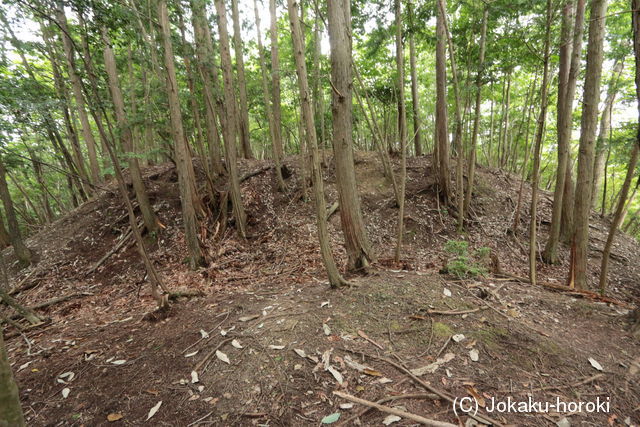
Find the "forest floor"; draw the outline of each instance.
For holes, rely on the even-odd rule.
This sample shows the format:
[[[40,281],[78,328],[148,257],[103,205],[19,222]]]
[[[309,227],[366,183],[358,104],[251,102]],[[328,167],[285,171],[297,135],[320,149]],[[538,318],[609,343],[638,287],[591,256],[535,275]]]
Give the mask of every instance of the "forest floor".
[[[176,170],[169,164],[148,167],[144,172],[153,204],[164,226],[151,248],[152,259],[170,290],[201,291],[201,296],[175,300],[166,317],[147,316],[155,307],[136,248],[128,243],[91,273],[92,267],[119,242],[129,224],[115,187],[100,192],[98,196],[27,240],[40,256],[39,264],[23,270],[11,265],[11,279],[17,300],[31,307],[61,296],[65,300],[37,310],[51,319],[49,324],[20,333],[10,327],[5,334],[28,425],[179,425],[319,425],[322,421],[339,423],[368,425],[395,422],[389,415],[334,395],[336,390],[371,402],[386,398],[389,407],[456,425],[479,425],[432,391],[454,398],[471,397],[490,408],[492,399],[580,402],[609,401],[609,412],[595,413],[572,410],[541,413],[479,413],[505,425],[637,425],[640,421],[640,383],[633,373],[640,344],[629,332],[629,312],[640,300],[640,254],[638,243],[626,235],[619,236],[613,250],[609,295],[615,303],[525,283],[511,276],[527,276],[528,187],[526,183],[521,223],[516,234],[511,231],[520,180],[502,171],[480,168],[473,208],[474,220],[462,237],[455,233],[455,220],[437,203],[429,157],[410,158],[408,168],[405,248],[401,265],[392,262],[397,211],[391,190],[373,153],[356,153],[356,172],[367,229],[379,258],[368,275],[348,277],[354,286],[330,291],[324,275],[317,244],[312,203],[302,201],[300,192],[276,193],[274,173],[262,161],[242,161],[242,176],[261,171],[242,183],[251,236],[242,242],[232,228],[203,227],[201,237],[213,262],[206,268],[191,272],[185,262],[186,248],[182,234]],[[482,247],[490,247],[492,263],[480,255],[471,263],[487,273],[465,280],[443,272],[454,256],[444,249],[448,241],[466,240],[472,254]],[[590,275],[595,283],[609,222],[593,215]],[[568,251],[563,247],[559,266],[538,265],[541,282],[562,285],[567,273]],[[339,214],[334,214],[329,224],[335,256],[344,264]],[[552,196],[544,191],[540,200],[542,246],[546,239]],[[287,158],[290,188],[299,188],[298,157]],[[326,168],[328,206],[337,200],[333,168]],[[392,425],[416,424],[404,417]]]

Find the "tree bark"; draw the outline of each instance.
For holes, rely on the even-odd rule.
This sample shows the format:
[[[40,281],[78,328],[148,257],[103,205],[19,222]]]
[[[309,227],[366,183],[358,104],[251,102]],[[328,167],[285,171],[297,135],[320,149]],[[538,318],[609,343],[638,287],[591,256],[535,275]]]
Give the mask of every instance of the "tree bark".
[[[573,104],[577,79],[579,73],[582,48],[582,39],[584,23],[585,0],[576,0],[575,9],[572,1],[568,2],[563,9],[563,13],[560,46],[560,63],[558,83],[557,118],[557,148],[558,156],[551,222],[548,240],[543,253],[543,260],[548,263],[556,263],[558,259],[557,249],[561,235],[565,237],[569,236],[573,227],[573,184],[572,180],[570,147],[572,124]],[[573,30],[571,26],[571,21],[574,16]]]
[[[249,125],[248,105],[244,62],[243,55],[243,45],[241,37],[240,20],[238,5],[238,0],[232,0],[232,15],[234,32],[233,35],[233,40],[236,63],[236,67],[237,81],[239,93],[239,103],[240,109],[238,117],[239,121],[240,139],[242,149],[244,157],[248,159],[254,158],[252,151],[250,142]]]
[[[475,114],[471,139],[471,144],[468,161],[468,178],[467,191],[465,195],[463,210],[464,215],[468,215],[474,186],[475,176],[475,170],[477,155],[477,143],[481,111],[481,98],[483,82],[482,81],[484,70],[484,64],[486,41],[487,26],[489,7],[485,5],[483,13],[478,64],[478,70],[475,83],[476,87],[475,110]]]
[[[224,172],[224,167],[221,159],[220,142],[220,136],[216,118],[220,116],[217,107],[216,83],[217,77],[215,70],[213,44],[209,24],[206,18],[206,8],[204,0],[191,0],[192,20],[194,31],[196,46],[197,67],[203,83],[203,93],[205,108],[205,120],[207,140],[209,149],[209,160],[210,168],[215,174],[222,175]]]
[[[328,5],[328,27],[331,50],[331,68],[333,139],[333,145],[337,186],[340,209],[340,216],[348,259],[347,268],[354,271],[366,269],[370,261],[374,258],[364,225],[356,183],[353,154],[352,127],[352,90],[353,84],[351,26],[351,9],[350,0],[332,0]]]
[[[17,219],[12,199],[6,181],[6,171],[3,159],[0,159],[0,198],[2,201],[7,222],[8,230],[12,245],[16,256],[23,265],[27,266],[33,262],[33,253],[24,243]]]
[[[88,116],[85,107],[85,99],[82,90],[82,84],[76,70],[75,65],[73,41],[72,41],[62,3],[58,2],[56,9],[56,20],[62,32],[62,38],[67,64],[67,70],[72,89],[75,99],[77,111],[81,122],[83,137],[86,143],[91,175],[91,181],[94,185],[100,182],[100,170],[97,158],[96,143],[90,125]]]
[[[235,98],[234,94],[229,39],[227,28],[227,18],[224,4],[224,0],[215,0],[215,5],[217,13],[220,44],[220,52],[222,69],[223,85],[225,105],[225,119],[223,123],[223,131],[227,169],[229,173],[229,184],[234,216],[236,223],[236,227],[241,237],[246,239],[246,216],[241,196],[237,167],[236,144],[235,146],[236,136],[235,128],[236,118]]]
[[[130,124],[125,112],[124,102],[120,87],[116,66],[116,61],[106,27],[101,28],[103,44],[104,42],[103,52],[105,67],[116,119],[119,129],[118,135],[127,160],[133,186],[145,226],[150,234],[157,231],[157,219],[150,202],[143,180],[142,175],[138,161],[134,153],[133,140]]]
[[[439,196],[446,206],[451,199],[450,181],[449,152],[448,121],[447,115],[446,62],[446,35],[445,22],[446,0],[437,0],[436,41],[436,133],[438,152],[438,167],[437,180],[439,188]]]
[[[316,134],[311,104],[307,73],[299,19],[298,5],[292,0],[287,0],[290,21],[292,33],[293,52],[298,80],[298,86],[304,125],[309,144],[312,157],[312,173],[318,234],[322,258],[327,272],[330,285],[333,288],[348,284],[338,270],[334,259],[331,250],[327,226],[326,209],[326,204],[324,196],[324,189],[317,144]],[[343,10],[344,4],[341,0],[335,4],[340,13],[344,16],[347,12]],[[274,7],[272,13],[276,12]]]
[[[404,231],[404,219],[405,201],[407,140],[406,121],[406,115],[404,95],[404,56],[402,42],[402,5],[401,0],[394,0],[396,35],[395,41],[396,55],[397,79],[398,101],[398,132],[401,154],[401,160],[399,181],[398,200],[399,209],[398,213],[397,230],[397,242],[395,254],[395,261],[399,263],[401,254]]]
[[[640,151],[640,0],[631,0],[632,17],[633,45],[635,56],[635,74],[636,96],[638,103],[638,121],[635,141],[630,158],[625,179],[620,194],[605,246],[603,251],[599,284],[601,294],[605,293],[607,285],[608,267],[609,257],[616,232],[622,221],[628,193],[635,171]]]
[[[611,128],[611,120],[612,110],[617,91],[617,84],[624,67],[624,60],[620,60],[616,59],[613,69],[613,73],[608,84],[607,95],[601,115],[600,123],[596,145],[596,151],[594,165],[594,173],[592,193],[592,208],[597,209],[600,200],[598,197],[600,192],[604,170],[605,156],[607,151],[606,146]]]
[[[20,402],[18,389],[12,374],[11,368],[1,330],[0,331],[0,425],[20,427],[25,426],[24,418]]]
[[[282,141],[281,95],[280,82],[280,70],[278,42],[278,33],[276,9],[276,0],[269,0],[270,20],[271,63],[271,86],[272,94],[271,101],[274,124],[273,141],[273,150],[278,153],[278,157],[282,159],[284,155]]]
[[[269,93],[269,85],[265,58],[260,27],[260,17],[257,0],[254,0],[254,8],[257,36],[258,50],[261,74],[261,79],[265,109],[268,121],[269,129],[269,134],[275,166],[278,191],[284,192],[286,188],[282,173],[280,153],[276,150],[275,143],[275,127],[278,126],[275,122],[273,112],[273,107],[271,101],[271,97]]]
[[[167,8],[165,0],[159,0],[157,4],[157,14],[160,25],[164,48],[164,58],[166,77],[166,89],[169,102],[171,126],[172,126],[176,163],[178,174],[183,219],[185,232],[185,237],[190,257],[190,266],[194,269],[206,264],[198,236],[198,221],[196,209],[201,207],[201,203],[195,189],[195,175],[192,162],[184,132],[179,99],[177,91],[178,87],[176,75]]]
[[[537,282],[537,271],[536,267],[537,261],[537,209],[539,180],[540,156],[543,139],[546,120],[547,106],[550,52],[552,17],[552,0],[547,0],[546,25],[544,46],[543,75],[541,90],[540,103],[541,107],[537,125],[534,150],[532,180],[532,190],[530,216],[530,229],[529,262],[529,276],[530,282],[534,287]]]
[[[589,27],[589,39],[588,43],[581,124],[576,192],[580,196],[575,198],[575,233],[574,237],[575,255],[572,264],[575,269],[575,283],[569,283],[579,289],[584,289],[588,286],[587,267],[588,255],[589,221],[591,206],[591,196],[593,176],[595,141],[603,57],[603,44],[604,40],[607,4],[607,0],[592,0]]]
[[[415,156],[422,156],[422,138],[420,114],[420,104],[418,86],[417,68],[416,61],[417,59],[414,34],[414,14],[412,1],[407,1],[407,11],[409,18],[410,27],[409,32],[410,69],[411,79],[412,106],[413,118],[414,142]]]

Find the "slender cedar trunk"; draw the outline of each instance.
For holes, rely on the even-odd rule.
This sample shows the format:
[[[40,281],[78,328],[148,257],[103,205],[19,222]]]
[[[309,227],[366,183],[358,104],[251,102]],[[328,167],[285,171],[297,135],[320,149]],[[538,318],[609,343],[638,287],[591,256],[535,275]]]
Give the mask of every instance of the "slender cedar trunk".
[[[84,12],[81,5],[77,14],[80,31],[82,54],[84,58],[83,62],[86,68],[88,78],[92,84],[96,84],[97,78],[96,70],[93,65],[93,60],[91,54],[87,32],[87,27]],[[105,144],[107,143],[105,140],[101,139],[101,154],[100,158],[103,169],[107,169],[111,167],[109,157],[107,153]],[[99,121],[100,119],[100,113],[98,110],[97,115]],[[132,99],[136,98],[132,91]],[[132,61],[128,62],[132,67]],[[106,174],[104,178],[108,177]]]
[[[165,0],[159,0],[157,4],[157,16],[160,24],[164,50],[164,59],[166,75],[166,89],[169,102],[171,126],[172,125],[176,163],[178,175],[183,219],[185,231],[185,237],[190,256],[190,265],[193,269],[206,264],[198,236],[198,221],[196,209],[201,209],[201,202],[195,190],[195,175],[192,162],[184,132],[179,99],[177,91],[178,87],[175,70],[173,50],[171,39],[167,8]]]
[[[556,180],[552,210],[552,216],[548,240],[543,253],[543,260],[548,263],[556,263],[558,259],[557,248],[563,228],[568,234],[572,221],[570,211],[572,207],[566,206],[574,200],[569,200],[571,194],[570,190],[573,186],[571,177],[570,158],[570,143],[572,123],[572,110],[575,87],[581,56],[585,1],[577,0],[574,6],[574,1],[568,1],[563,9],[559,55],[560,59],[558,78],[557,121],[557,160]]]
[[[633,45],[635,56],[635,74],[636,96],[638,103],[638,120],[636,138],[630,158],[625,179],[620,194],[605,246],[603,252],[599,284],[600,292],[604,295],[607,285],[608,267],[609,257],[616,232],[622,222],[627,196],[635,171],[638,160],[640,149],[640,0],[631,0],[632,17]]]
[[[181,8],[178,4],[178,11],[177,16],[182,45],[182,57],[186,73],[187,87],[189,91],[189,101],[193,118],[194,129],[193,133],[196,149],[203,163],[205,172],[208,180],[212,183],[213,179],[209,163],[205,161],[207,157],[203,142],[204,136],[200,108],[197,99],[197,95],[195,89],[194,73],[191,65],[193,54],[191,45],[187,40],[185,34],[186,33],[183,15]],[[211,191],[211,196],[213,195],[213,191]]]
[[[420,104],[418,87],[417,66],[416,64],[417,58],[414,35],[414,14],[412,1],[407,1],[407,11],[409,18],[409,23],[410,27],[409,32],[410,69],[411,79],[412,106],[413,118],[414,142],[415,156],[422,156],[422,139],[420,113]]]
[[[502,127],[501,133],[502,139],[500,145],[500,149],[498,153],[499,165],[502,168],[504,168],[506,160],[506,153],[508,150],[508,146],[510,131],[510,115],[511,93],[512,80],[511,77],[512,70],[509,70],[507,74],[507,83],[505,91],[505,95],[504,112],[501,125]]]
[[[2,282],[0,285],[0,305],[4,304],[16,311],[18,315],[27,320],[32,325],[39,325],[44,321],[31,309],[22,305],[9,294],[9,285],[6,266],[4,257],[0,256],[0,267],[2,278]],[[3,426],[2,421],[2,411],[4,408],[0,405],[0,426]]]
[[[277,152],[280,159],[283,159],[282,130],[281,105],[280,72],[280,67],[278,43],[278,33],[276,9],[276,0],[269,0],[270,20],[271,63],[271,85],[272,95],[271,100],[273,119],[274,120],[273,145],[274,152]]]
[[[523,194],[524,184],[526,180],[527,170],[531,149],[536,144],[530,144],[529,141],[531,119],[534,108],[534,101],[529,106],[527,115],[525,133],[525,148],[524,159],[519,173],[520,181],[518,195],[512,228],[513,234],[516,235],[520,223],[521,209]],[[532,87],[532,93],[535,92],[538,78],[538,74],[536,72]]]
[[[458,81],[458,75],[455,57],[455,53],[452,39],[447,22],[446,0],[438,0],[438,8],[441,9],[442,18],[449,51],[449,55],[455,102],[455,117],[456,121],[455,126],[454,141],[453,145],[456,152],[457,161],[456,164],[456,198],[458,222],[457,232],[462,232],[464,221],[464,191],[463,174],[464,156],[462,142],[463,125],[462,108],[460,97],[460,89]]]
[[[537,279],[537,272],[536,268],[537,256],[537,210],[540,160],[540,156],[546,120],[546,116],[548,104],[549,68],[552,18],[552,0],[547,0],[546,27],[544,45],[544,53],[543,74],[540,99],[540,103],[541,107],[536,130],[534,150],[532,180],[532,190],[530,216],[530,227],[529,276],[531,284],[535,287]]]
[[[234,31],[233,36],[233,41],[236,63],[236,71],[239,94],[239,102],[240,110],[238,115],[240,135],[240,139],[243,155],[246,159],[254,158],[252,151],[250,142],[247,94],[243,53],[243,45],[241,37],[240,20],[238,5],[238,0],[232,0],[232,11],[233,27]]]
[[[24,418],[20,402],[18,389],[13,377],[11,368],[2,334],[2,330],[0,330],[0,420],[0,425],[20,427],[25,426]]]
[[[467,190],[464,201],[463,212],[468,216],[472,196],[475,178],[475,170],[477,155],[477,143],[481,113],[481,107],[484,65],[486,42],[487,25],[489,8],[485,5],[483,13],[478,64],[478,68],[475,85],[476,84],[475,113],[471,138],[471,144],[468,161],[468,183]]]
[[[34,215],[37,219],[37,224],[42,224],[47,222],[45,218],[41,214],[33,202],[27,191],[23,187],[20,183],[11,173],[7,171],[7,175],[10,180],[22,195],[26,206],[31,209],[34,213]]]
[[[588,284],[587,267],[588,255],[589,223],[594,161],[595,141],[603,57],[603,49],[607,4],[607,0],[592,0],[589,27],[589,39],[588,43],[581,124],[576,192],[580,196],[575,198],[575,229],[574,240],[575,256],[572,261],[571,266],[570,285],[580,289],[586,288]]]
[[[395,14],[396,37],[395,39],[396,57],[398,101],[398,133],[400,141],[401,161],[399,181],[398,202],[399,208],[397,226],[397,244],[395,254],[395,261],[399,263],[401,254],[404,231],[404,219],[405,201],[407,140],[405,103],[404,96],[404,57],[402,41],[402,5],[401,0],[395,0],[394,4]]]
[[[92,133],[87,112],[85,108],[85,99],[82,90],[82,84],[76,70],[73,41],[72,41],[62,3],[58,2],[56,9],[56,20],[62,32],[62,38],[65,54],[68,74],[76,104],[76,108],[81,122],[83,136],[87,149],[91,174],[91,182],[95,184],[100,182],[100,168],[97,160],[96,143]]]
[[[133,138],[130,124],[125,112],[125,108],[116,67],[116,61],[106,27],[102,26],[101,31],[104,45],[103,52],[105,68],[108,78],[108,82],[116,119],[119,130],[118,134],[122,148],[126,155],[133,186],[146,229],[150,233],[157,231],[157,219],[150,202],[143,180],[138,160],[134,155]]]
[[[78,194],[82,200],[86,200],[87,196],[83,186],[88,183],[82,160],[76,164],[77,159],[74,160],[73,156],[69,152],[63,142],[54,120],[49,111],[43,112],[45,126],[47,134],[55,150],[60,152],[66,165],[73,177],[69,180],[78,190]],[[73,147],[79,147],[77,137],[73,128],[67,107],[68,103],[66,93],[60,72],[57,63],[55,50],[52,45],[50,32],[47,27],[41,24],[41,28],[47,54],[51,64],[54,80],[54,84],[58,96],[62,103],[62,108],[63,116],[69,140]],[[18,42],[10,27],[8,27],[12,41],[21,58],[23,64],[33,82],[40,87],[40,83],[38,82],[32,69],[23,52],[16,43]],[[77,198],[75,192],[71,190],[74,201]]]
[[[126,208],[129,222],[139,254],[142,258],[151,288],[151,295],[156,301],[160,310],[168,307],[168,293],[149,256],[144,242],[132,204],[129,198],[128,192],[124,178],[122,174],[120,162],[115,152],[115,148],[108,139],[102,138],[106,142],[105,147],[113,165],[118,188]],[[108,40],[105,40],[105,45],[109,46]],[[161,25],[163,21],[160,16]],[[163,7],[160,4],[159,8]]]
[[[352,129],[352,88],[353,84],[351,26],[351,13],[350,0],[336,0],[328,3],[328,27],[331,50],[332,117],[333,121],[333,146],[335,158],[336,177],[342,227],[348,259],[347,266],[348,270],[361,270],[366,269],[370,261],[374,258],[364,225],[356,183],[353,154]]]
[[[384,136],[381,131],[375,114],[375,110],[370,101],[368,93],[361,79],[356,66],[352,63],[354,72],[360,86],[365,95],[367,105],[370,113],[370,118],[365,109],[361,97],[357,89],[354,92],[359,103],[371,132],[382,163],[384,175],[390,178],[392,185],[396,202],[399,207],[399,198],[398,187],[389,156],[388,152],[385,148],[385,143]]]
[[[257,36],[258,49],[261,75],[261,79],[265,111],[267,116],[269,129],[269,134],[276,171],[277,186],[279,191],[283,192],[286,191],[286,187],[282,173],[280,153],[275,148],[274,142],[275,138],[274,134],[276,125],[273,114],[273,108],[269,91],[269,85],[267,73],[267,69],[262,41],[260,26],[260,17],[257,0],[254,0],[254,8]]]
[[[216,118],[219,117],[216,88],[217,74],[214,59],[213,43],[210,31],[209,23],[206,19],[206,9],[204,0],[191,0],[192,20],[194,31],[196,46],[197,67],[202,80],[203,88],[202,86],[205,108],[205,119],[207,140],[209,149],[209,167],[215,174],[222,175],[224,172],[224,167],[221,159],[220,142],[220,136]]]
[[[436,34],[437,39],[436,46],[436,131],[438,166],[438,171],[437,180],[439,188],[439,196],[446,206],[451,200],[450,180],[448,122],[447,112],[446,63],[446,42],[447,38],[445,23],[446,0],[438,0],[437,9]]]
[[[308,189],[310,178],[308,164],[306,156],[307,152],[305,145],[305,132],[301,117],[302,117],[302,108],[300,104],[298,107],[298,116],[296,117],[298,141],[298,151],[300,159],[301,175],[301,186],[302,200],[306,202],[308,199]]]
[[[327,226],[326,207],[315,129],[313,118],[305,59],[297,4],[292,0],[287,1],[292,34],[293,50],[298,81],[299,94],[304,124],[312,156],[312,173],[317,225],[321,254],[328,276],[330,287],[335,288],[347,284],[346,280],[340,275],[331,251]],[[344,5],[341,1],[333,5],[338,8],[339,13],[345,16]]]
[[[236,223],[236,227],[241,237],[246,239],[246,216],[241,196],[240,186],[237,167],[236,147],[235,143],[236,139],[235,118],[237,113],[234,94],[229,39],[227,28],[227,18],[223,0],[215,0],[215,5],[217,13],[223,83],[226,112],[223,128],[225,151],[227,167],[229,174],[229,183],[234,216]]]
[[[0,245],[2,249],[3,249],[11,244],[11,239],[6,227],[5,228],[4,222],[1,215],[0,216]]]
[[[613,73],[608,84],[607,95],[601,115],[600,123],[596,145],[596,151],[594,163],[594,174],[592,187],[592,208],[597,209],[600,200],[599,196],[604,168],[607,141],[611,128],[611,119],[613,106],[617,90],[617,83],[624,66],[624,60],[620,60],[616,59],[613,69]]]
[[[636,185],[635,185],[633,190],[629,196],[627,201],[625,204],[620,222],[620,226],[617,228],[621,228],[621,226],[625,221],[630,208],[634,201],[639,187],[640,187],[640,178],[636,181]]]
[[[29,152],[32,164],[35,174],[42,196],[42,201],[48,224],[55,219],[55,215],[49,199],[50,195],[57,204],[61,212],[63,208],[59,203],[59,202],[51,193],[47,186],[45,181],[41,163],[37,160],[32,152]]]
[[[11,241],[16,256],[25,267],[33,262],[34,254],[24,243],[17,219],[13,201],[8,188],[6,180],[6,171],[4,161],[0,158],[0,199],[2,201],[7,222],[8,230]]]
[[[489,135],[488,146],[487,153],[488,151],[487,158],[487,163],[490,168],[493,165],[492,160],[492,148],[494,136],[494,109],[495,103],[493,97],[494,87],[494,83],[495,82],[491,81],[490,92],[491,96],[490,105],[490,114]]]

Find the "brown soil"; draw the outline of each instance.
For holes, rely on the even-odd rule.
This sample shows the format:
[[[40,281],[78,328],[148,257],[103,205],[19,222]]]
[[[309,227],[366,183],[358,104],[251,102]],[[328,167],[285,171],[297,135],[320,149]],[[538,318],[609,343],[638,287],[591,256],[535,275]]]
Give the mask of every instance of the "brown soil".
[[[359,414],[364,407],[340,408],[346,401],[332,394],[336,389],[372,402],[385,397],[426,392],[407,375],[380,357],[411,369],[422,367],[449,353],[454,357],[420,379],[450,396],[524,400],[530,393],[537,401],[589,401],[610,398],[610,413],[490,414],[500,422],[515,425],[553,425],[565,416],[574,425],[621,425],[640,422],[640,384],[628,373],[640,351],[640,345],[628,331],[628,310],[640,301],[638,244],[633,238],[622,234],[614,247],[609,295],[624,305],[606,303],[487,275],[462,280],[441,272],[452,256],[443,249],[448,240],[467,240],[472,250],[488,246],[504,272],[526,277],[528,202],[522,206],[522,222],[516,235],[510,233],[519,181],[504,172],[480,168],[473,208],[474,220],[462,238],[455,234],[455,221],[435,199],[429,158],[409,158],[404,260],[397,266],[392,261],[397,210],[389,187],[374,154],[357,152],[356,167],[368,231],[379,258],[368,276],[350,277],[353,287],[332,291],[327,286],[317,246],[312,203],[301,200],[300,192],[277,193],[272,168],[249,178],[242,184],[252,237],[241,242],[230,226],[221,236],[215,223],[202,232],[211,263],[205,270],[188,270],[175,171],[170,164],[146,169],[147,183],[155,210],[165,227],[151,247],[153,260],[171,290],[200,290],[204,296],[178,300],[161,320],[144,320],[155,308],[136,249],[127,245],[89,276],[85,272],[112,249],[129,223],[115,189],[106,191],[27,240],[40,256],[39,264],[21,271],[11,262],[11,282],[27,288],[15,297],[28,306],[70,294],[71,299],[38,311],[52,320],[45,326],[19,333],[7,328],[7,344],[29,425],[136,425],[144,423],[151,408],[163,401],[148,425],[318,425],[323,418],[339,411],[341,423]],[[467,422],[467,415],[456,416],[448,402],[430,397],[395,400],[386,404],[430,418],[457,424]],[[591,270],[595,284],[608,223],[593,216]],[[568,252],[563,247],[559,266],[539,265],[541,281],[562,284],[567,274]],[[329,219],[334,253],[343,265],[345,260],[338,213]],[[540,205],[543,245],[550,220],[551,194],[543,192]],[[287,160],[290,188],[298,188],[298,157]],[[360,417],[362,425],[378,425],[388,415],[372,410]],[[332,164],[326,170],[328,202],[337,200]],[[264,167],[266,162],[243,162],[243,175]],[[323,356],[342,375],[342,385],[322,362]],[[450,311],[477,310],[464,315],[429,314],[429,310]],[[217,349],[228,356],[229,364],[209,353]],[[361,372],[349,365],[351,359],[372,370]],[[65,372],[75,373],[68,384],[58,381]],[[603,365],[602,373],[590,364],[589,357]],[[456,333],[466,336],[460,343],[450,338]],[[192,384],[192,371],[197,368],[198,382]],[[472,350],[478,351],[478,361],[469,359]],[[393,425],[414,424],[406,418]],[[525,184],[525,201],[531,189]]]

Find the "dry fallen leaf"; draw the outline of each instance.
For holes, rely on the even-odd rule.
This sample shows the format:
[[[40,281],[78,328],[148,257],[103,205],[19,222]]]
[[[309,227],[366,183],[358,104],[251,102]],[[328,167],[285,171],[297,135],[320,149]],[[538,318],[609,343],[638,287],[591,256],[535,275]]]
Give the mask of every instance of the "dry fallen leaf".
[[[119,420],[123,418],[123,415],[120,413],[110,413],[109,415],[108,413],[107,420],[110,422],[114,422]]]
[[[156,405],[151,408],[149,412],[146,420],[148,420],[154,416],[162,405],[162,401],[159,401]]]
[[[230,364],[230,361],[227,355],[224,353],[218,350],[216,350],[216,357],[220,360],[228,364]]]
[[[603,371],[603,368],[600,363],[595,360],[596,359],[590,358],[588,360],[592,366],[592,367],[596,369],[596,370]]]

